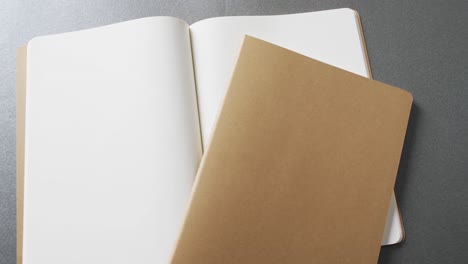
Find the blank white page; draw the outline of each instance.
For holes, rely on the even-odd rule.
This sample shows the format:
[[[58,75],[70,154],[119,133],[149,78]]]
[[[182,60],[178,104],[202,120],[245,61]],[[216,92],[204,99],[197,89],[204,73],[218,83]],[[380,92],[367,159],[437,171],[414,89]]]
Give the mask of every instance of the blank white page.
[[[201,156],[201,147],[188,25],[176,18],[161,17],[141,19],[89,30],[36,38],[28,43],[25,169],[24,234],[24,264],[43,263],[51,264],[152,263],[167,263],[175,242]]]
[[[337,9],[333,10],[299,14],[267,16],[223,17],[203,20],[190,26],[198,99],[203,144],[206,148],[209,142],[218,111],[229,83],[244,36],[249,35],[267,41],[329,64],[366,77],[372,77],[368,65],[366,52],[358,15],[353,9]],[[392,203],[382,244],[384,245],[398,243],[403,237],[403,232],[394,197]]]

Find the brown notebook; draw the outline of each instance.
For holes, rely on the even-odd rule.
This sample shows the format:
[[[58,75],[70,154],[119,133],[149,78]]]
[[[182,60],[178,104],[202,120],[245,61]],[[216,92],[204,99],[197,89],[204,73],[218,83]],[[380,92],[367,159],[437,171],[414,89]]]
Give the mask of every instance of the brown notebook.
[[[377,262],[390,200],[398,167],[412,101],[411,94],[403,90],[347,72],[255,38],[246,37],[210,144],[201,164],[187,214],[172,260],[173,264],[222,264],[371,263]]]

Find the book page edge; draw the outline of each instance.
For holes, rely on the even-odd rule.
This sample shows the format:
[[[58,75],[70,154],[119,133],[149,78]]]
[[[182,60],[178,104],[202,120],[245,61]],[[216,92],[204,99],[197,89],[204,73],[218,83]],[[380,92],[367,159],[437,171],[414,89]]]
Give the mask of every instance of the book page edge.
[[[365,38],[363,31],[362,23],[361,18],[359,14],[356,10],[352,9],[348,9],[353,12],[356,18],[356,22],[359,30],[363,52],[365,56],[366,63],[367,69],[369,76],[370,79],[373,79],[373,76],[370,64]],[[401,232],[398,240],[389,242],[388,244],[382,245],[383,246],[389,246],[401,243],[405,240],[405,230],[401,213],[400,209],[398,205],[398,201],[396,201],[396,193],[394,192],[394,198],[396,203],[396,207],[400,224],[400,228]]]
[[[16,74],[16,240],[17,238],[16,247],[16,264],[22,264],[23,232],[23,220],[24,198],[24,170],[25,124],[26,90],[26,75],[27,53],[27,46],[22,46],[17,49]]]

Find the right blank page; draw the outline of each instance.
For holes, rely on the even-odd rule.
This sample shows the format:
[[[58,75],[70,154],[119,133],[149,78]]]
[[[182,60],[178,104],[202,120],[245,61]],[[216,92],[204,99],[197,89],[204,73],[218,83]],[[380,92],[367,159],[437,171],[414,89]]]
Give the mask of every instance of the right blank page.
[[[270,16],[221,17],[204,20],[193,24],[190,28],[200,117],[201,129],[204,148],[208,146],[216,119],[217,114],[223,99],[239,52],[244,35],[250,35],[267,41],[329,64],[366,77],[371,77],[358,14],[352,9],[337,9],[326,11],[298,14]],[[403,238],[404,233],[394,195],[391,200],[391,204],[382,245],[394,244],[400,242]]]

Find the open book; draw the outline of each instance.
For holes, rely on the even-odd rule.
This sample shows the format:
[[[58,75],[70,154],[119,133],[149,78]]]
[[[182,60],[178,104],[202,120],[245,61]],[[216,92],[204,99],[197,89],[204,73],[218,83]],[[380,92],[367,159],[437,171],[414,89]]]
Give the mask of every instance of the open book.
[[[209,143],[216,116],[224,96],[244,35],[251,35],[362,76],[371,77],[359,17],[355,11],[347,8],[327,11],[277,16],[212,18],[189,25],[180,19],[168,17],[150,17],[87,30],[35,38],[28,43],[25,67],[25,84],[26,94],[24,158],[24,211],[23,242],[18,245],[24,263],[167,263],[177,237],[203,150]],[[403,229],[393,196],[382,245],[397,243],[403,239]]]

